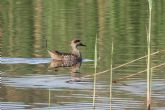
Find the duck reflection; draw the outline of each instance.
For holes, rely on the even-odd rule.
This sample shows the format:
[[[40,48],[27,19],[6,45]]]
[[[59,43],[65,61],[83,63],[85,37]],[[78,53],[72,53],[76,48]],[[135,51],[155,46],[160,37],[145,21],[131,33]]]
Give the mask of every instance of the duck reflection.
[[[63,60],[52,60],[50,64],[49,68],[54,70],[55,71],[59,71],[61,67],[62,68],[70,68],[70,71],[72,79],[66,82],[80,82],[81,80],[81,78],[80,73],[81,75],[80,70],[81,64],[82,62],[81,61],[77,61]]]

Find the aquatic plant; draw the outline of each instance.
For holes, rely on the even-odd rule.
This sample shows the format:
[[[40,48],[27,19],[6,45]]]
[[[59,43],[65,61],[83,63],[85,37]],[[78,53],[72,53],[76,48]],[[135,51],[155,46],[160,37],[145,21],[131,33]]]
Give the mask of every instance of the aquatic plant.
[[[113,37],[112,40],[111,51],[110,64],[110,95],[109,93],[110,97],[109,95],[110,99],[110,110],[112,110],[112,85],[113,81],[112,83],[113,79]]]
[[[112,81],[116,83],[119,81],[121,81],[134,76],[139,75],[146,72],[148,70],[146,69],[141,71],[134,73],[131,74],[130,72],[130,75],[124,76],[126,77],[119,78],[115,80]],[[153,67],[151,67],[151,70],[155,69],[159,67],[165,66],[165,63],[163,63],[158,65],[157,65]]]
[[[96,80],[97,66],[97,33],[96,35],[95,44],[95,48],[94,61],[94,77],[93,90],[93,107],[95,110],[95,106],[96,94]]]
[[[151,108],[151,87],[152,79],[151,64],[151,54],[150,56],[151,52],[151,22],[152,8],[152,0],[148,0],[149,10],[149,16],[148,25],[147,40],[147,110],[150,110]]]
[[[48,96],[48,103],[50,109],[51,101],[51,89],[47,90],[49,91]]]
[[[140,57],[136,59],[132,60],[128,62],[115,67],[113,67],[113,70],[117,69],[132,63],[140,60],[147,57],[147,55]],[[119,79],[123,79],[127,77],[129,77],[127,78],[140,74],[138,73],[142,73],[146,71],[147,70],[142,70],[142,71],[135,73],[134,73],[123,78],[119,78]],[[165,49],[164,49],[157,51],[149,55],[151,55],[152,56],[160,53],[165,51]],[[97,72],[96,75],[101,75],[102,74],[110,71],[110,69],[105,70],[100,72]],[[154,69],[159,67],[164,66],[164,63],[161,64],[153,67],[151,68]],[[91,75],[87,75],[82,77],[82,79],[85,78],[91,77],[95,75],[93,74]],[[118,79],[117,81],[119,81]]]

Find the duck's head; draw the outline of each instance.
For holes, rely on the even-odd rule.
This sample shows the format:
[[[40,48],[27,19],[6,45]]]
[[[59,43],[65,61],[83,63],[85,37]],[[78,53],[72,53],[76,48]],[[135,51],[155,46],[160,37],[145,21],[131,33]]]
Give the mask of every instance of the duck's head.
[[[87,46],[85,45],[83,43],[82,44],[80,40],[76,39],[71,41],[71,46],[74,47],[83,46]]]

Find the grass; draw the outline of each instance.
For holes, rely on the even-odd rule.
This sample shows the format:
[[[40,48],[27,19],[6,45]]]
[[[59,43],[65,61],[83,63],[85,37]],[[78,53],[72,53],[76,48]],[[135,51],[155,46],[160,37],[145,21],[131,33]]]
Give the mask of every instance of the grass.
[[[93,107],[95,110],[95,106],[96,94],[96,80],[97,66],[97,36],[96,34],[95,45],[95,49],[94,60],[95,58],[94,63],[94,77],[93,90]]]
[[[152,8],[152,0],[148,0],[149,8],[149,15],[148,26],[147,41],[147,110],[150,110],[151,108],[151,83],[152,79],[151,66],[151,54],[150,56],[151,52],[151,22]]]

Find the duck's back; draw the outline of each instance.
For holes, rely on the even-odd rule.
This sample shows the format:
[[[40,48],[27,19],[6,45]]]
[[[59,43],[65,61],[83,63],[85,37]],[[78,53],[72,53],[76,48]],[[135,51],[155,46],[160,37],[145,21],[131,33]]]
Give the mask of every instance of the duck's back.
[[[81,60],[81,58],[79,58],[79,57],[75,55],[70,53],[66,53],[57,51],[48,51],[52,59],[57,60],[65,60],[70,61]]]

